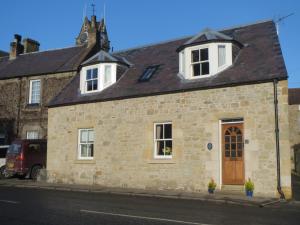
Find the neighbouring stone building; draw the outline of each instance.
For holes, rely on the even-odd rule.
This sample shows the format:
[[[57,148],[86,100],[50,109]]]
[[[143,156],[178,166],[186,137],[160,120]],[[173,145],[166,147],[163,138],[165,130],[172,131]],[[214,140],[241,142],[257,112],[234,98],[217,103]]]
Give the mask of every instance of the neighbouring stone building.
[[[0,60],[0,146],[6,146],[15,138],[28,138],[32,139],[39,138],[47,138],[47,117],[48,119],[47,105],[51,99],[59,93],[62,89],[75,75],[81,63],[87,58],[94,54],[101,49],[105,49],[109,48],[109,42],[104,21],[97,21],[96,16],[92,16],[90,21],[86,17],[83,23],[79,34],[76,40],[76,46],[67,48],[43,51],[39,51],[39,42],[28,38],[22,39],[21,35],[15,35],[13,41],[10,45],[10,51],[8,55],[0,53]]]
[[[215,180],[219,190],[230,189],[234,185],[242,188],[248,177],[255,182],[255,195],[274,197],[284,193],[288,199],[291,195],[291,173],[288,94],[287,74],[274,22],[269,20],[258,23],[217,31],[207,29],[194,36],[112,53],[104,49],[82,63],[80,70],[75,77],[49,104],[48,117],[48,141],[47,170],[49,182],[90,184],[112,187],[173,190],[180,190],[188,192],[207,191],[207,185],[211,178]]]
[[[291,155],[292,161],[292,169],[296,172],[300,174],[300,88],[291,88],[293,89],[289,89],[289,117],[290,135]]]

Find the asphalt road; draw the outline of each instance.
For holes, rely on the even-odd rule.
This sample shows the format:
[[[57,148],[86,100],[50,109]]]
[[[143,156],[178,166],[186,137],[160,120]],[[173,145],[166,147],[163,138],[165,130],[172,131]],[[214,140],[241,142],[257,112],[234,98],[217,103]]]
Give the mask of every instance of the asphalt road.
[[[0,187],[0,225],[68,225],[72,224],[79,225],[94,225],[98,224],[105,225],[124,225],[143,224],[148,225],[164,224],[168,225],[185,224],[206,224],[210,225],[229,224],[244,224],[265,224],[299,224],[300,218],[300,205],[284,203],[263,208],[252,206],[245,206],[190,200],[168,199],[163,198],[137,197],[121,195],[97,193],[77,192],[34,189],[6,187]]]

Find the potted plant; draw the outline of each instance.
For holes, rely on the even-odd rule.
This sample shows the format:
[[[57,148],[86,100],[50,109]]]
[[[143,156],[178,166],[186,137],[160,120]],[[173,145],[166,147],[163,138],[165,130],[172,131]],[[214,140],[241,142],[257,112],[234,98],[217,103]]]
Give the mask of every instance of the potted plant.
[[[245,183],[245,188],[246,194],[248,197],[252,197],[253,195],[254,188],[254,184],[249,177],[248,179]]]
[[[208,192],[211,194],[213,194],[217,185],[213,179],[211,178],[210,182],[208,184]]]
[[[172,151],[172,148],[171,147],[167,147],[163,149],[164,154],[167,155],[171,155]]]

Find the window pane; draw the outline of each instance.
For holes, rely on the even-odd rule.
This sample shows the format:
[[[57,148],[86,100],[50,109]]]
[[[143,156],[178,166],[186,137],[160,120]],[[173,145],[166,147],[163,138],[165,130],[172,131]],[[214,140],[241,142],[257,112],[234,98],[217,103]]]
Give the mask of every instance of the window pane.
[[[200,64],[194,64],[193,67],[193,76],[199,76],[200,74]]]
[[[238,142],[242,142],[242,136],[240,134],[238,137],[237,135],[237,140]]]
[[[88,147],[88,155],[86,156],[90,157],[93,157],[94,149],[94,145],[93,144],[89,144]]]
[[[167,124],[163,125],[166,127],[164,127],[165,131],[164,129],[165,135],[165,137],[163,138],[167,139],[171,139],[172,137],[172,124]]]
[[[230,142],[230,136],[225,136],[225,142],[228,143]]]
[[[225,157],[230,157],[230,151],[225,151]]]
[[[89,130],[88,133],[88,140],[89,142],[93,142],[94,140],[94,131],[93,130]]]
[[[192,62],[199,62],[199,50],[195,50],[193,51],[192,52]]]
[[[89,81],[87,81],[87,91],[92,91],[93,89],[93,81],[91,80]]]
[[[236,148],[236,144],[234,143],[235,144],[231,144],[231,150],[234,150],[235,152]]]
[[[28,131],[26,135],[26,138],[29,139],[38,139],[38,132],[36,131]]]
[[[172,141],[165,141],[165,145],[164,152],[165,155],[172,155]]]
[[[206,49],[202,49],[200,50],[201,60],[202,61],[208,60],[208,48],[204,48]]]
[[[163,139],[163,125],[161,124],[157,125],[156,126],[156,139]]]
[[[81,157],[87,157],[87,144],[81,144],[81,155],[80,153]]]
[[[31,98],[29,103],[33,104],[37,104],[40,103],[40,80],[35,80],[30,82],[31,88]]]
[[[157,152],[157,155],[162,156],[164,155],[163,151],[164,147],[164,141],[157,141],[156,145],[157,149],[156,148]]]
[[[237,151],[233,150],[231,152],[231,157],[236,157],[236,152]]]
[[[225,144],[225,150],[230,150],[230,144]]]
[[[201,70],[202,73],[200,74],[203,75],[209,74],[209,63],[207,62],[203,63],[201,65],[202,72]]]
[[[81,143],[84,143],[88,141],[88,131],[86,130],[81,130],[80,133],[81,133],[80,140]]]
[[[104,83],[105,84],[112,82],[111,81],[111,66],[110,65],[106,65],[105,68]]]
[[[98,77],[98,69],[96,68],[94,69],[93,70],[92,78],[94,78],[94,79]]]
[[[226,57],[225,53],[226,55],[225,46],[223,45],[219,45],[218,48],[218,65],[219,67],[225,65],[226,61]]]
[[[92,83],[92,90],[97,90],[98,82],[98,80],[93,80]]]
[[[86,76],[86,80],[90,80],[91,78],[91,70],[87,70]]]

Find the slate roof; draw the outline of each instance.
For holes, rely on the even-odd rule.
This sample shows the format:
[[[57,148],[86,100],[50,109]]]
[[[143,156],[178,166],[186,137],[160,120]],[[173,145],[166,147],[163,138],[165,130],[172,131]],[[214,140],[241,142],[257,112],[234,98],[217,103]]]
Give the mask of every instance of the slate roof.
[[[7,79],[19,77],[37,75],[55,73],[70,71],[75,71],[86,56],[90,50],[83,46],[78,46],[74,47],[53,50],[21,54],[15,59],[11,60],[10,61],[9,56],[0,58],[0,79]]]
[[[289,105],[300,105],[300,88],[290,88],[288,92],[288,97]]]
[[[220,31],[223,34],[233,38],[245,46],[241,49],[232,66],[218,74],[210,77],[191,80],[186,80],[178,76],[179,66],[177,49],[193,37],[184,38],[157,44],[136,48],[114,53],[113,56],[123,57],[133,64],[121,77],[116,83],[100,92],[91,94],[81,95],[79,91],[79,74],[67,85],[61,93],[50,102],[49,107],[95,102],[137,97],[180,92],[214,88],[256,83],[268,82],[274,79],[282,80],[287,79],[287,74],[274,22],[269,20],[249,25],[241,26]],[[158,64],[161,66],[148,82],[142,82],[138,81],[144,70],[149,66]]]
[[[124,57],[120,57],[116,55],[113,55],[105,51],[101,50],[96,54],[82,63],[81,65],[84,66],[100,63],[98,62],[108,62],[121,63],[129,66],[130,64]]]

